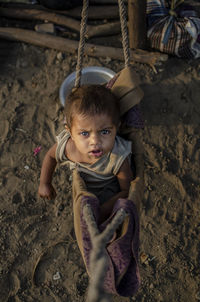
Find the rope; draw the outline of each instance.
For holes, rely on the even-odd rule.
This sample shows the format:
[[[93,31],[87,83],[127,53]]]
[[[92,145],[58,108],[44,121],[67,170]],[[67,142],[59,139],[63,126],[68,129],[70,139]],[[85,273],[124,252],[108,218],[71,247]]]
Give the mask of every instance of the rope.
[[[109,302],[107,294],[104,289],[102,280],[105,278],[107,270],[108,261],[107,257],[106,248],[107,243],[111,240],[117,228],[124,220],[127,215],[123,209],[118,210],[111,222],[101,234],[99,231],[96,222],[91,209],[90,205],[85,205],[83,209],[83,215],[88,227],[93,248],[91,253],[90,260],[90,282],[88,292],[87,302]]]
[[[82,67],[84,52],[85,42],[85,38],[87,26],[88,12],[89,4],[89,0],[83,0],[83,4],[81,17],[80,34],[80,38],[78,50],[78,55],[76,69],[76,73],[75,86],[76,88],[80,87],[81,81]]]
[[[175,10],[178,6],[184,2],[184,0],[172,0],[171,3],[171,7],[169,11],[169,14],[173,17],[177,17],[177,12],[176,14]]]
[[[85,40],[87,25],[88,14],[89,6],[89,0],[83,0],[83,4],[81,16],[80,34],[80,38],[78,50],[78,55],[76,69],[76,76],[75,83],[74,87],[76,88],[80,87],[81,84],[82,66],[84,54]],[[124,0],[118,0],[119,10],[120,19],[121,27],[123,52],[124,52],[125,67],[128,67],[130,64],[130,60],[129,41],[128,36],[127,21],[126,16],[127,14],[124,2]]]
[[[90,283],[88,293],[88,302],[109,302],[108,297],[104,289],[102,280],[105,278],[107,269],[107,260],[106,245],[111,239],[118,226],[122,223],[126,215],[125,211],[122,209],[117,212],[115,216],[111,222],[100,235],[91,209],[89,205],[85,205],[83,211],[84,217],[87,224],[90,235],[93,248],[91,253],[90,264]],[[76,70],[75,88],[79,88],[81,84],[82,66],[84,54],[85,38],[87,25],[89,2],[89,0],[83,0],[83,5],[81,17],[80,39],[79,43]],[[122,43],[124,55],[125,63],[125,67],[128,67],[130,64],[130,57],[128,35],[127,27],[126,12],[125,6],[123,0],[118,0],[122,37]]]
[[[121,27],[122,39],[122,43],[124,54],[125,63],[125,67],[128,67],[130,64],[130,56],[129,45],[128,32],[127,25],[126,14],[127,16],[125,5],[123,0],[118,0],[119,10],[120,19]]]

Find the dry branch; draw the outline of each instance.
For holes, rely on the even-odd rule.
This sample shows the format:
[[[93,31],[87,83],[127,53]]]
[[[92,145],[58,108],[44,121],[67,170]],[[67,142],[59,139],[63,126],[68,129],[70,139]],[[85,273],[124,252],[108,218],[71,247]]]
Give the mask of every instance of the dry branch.
[[[72,18],[44,10],[29,9],[9,8],[0,8],[0,15],[5,17],[29,20],[46,20],[60,25],[65,26],[79,33],[80,31],[80,22]],[[120,33],[120,23],[118,22],[114,22],[112,23],[108,23],[97,25],[87,25],[87,37],[90,38],[96,36],[102,36],[111,35],[115,34]]]
[[[72,18],[66,17],[65,16],[50,12],[42,10],[30,9],[9,8],[8,8],[0,8],[0,15],[5,17],[12,18],[22,19],[35,20],[45,20],[53,22],[53,23],[68,27],[74,30],[79,32],[80,30],[80,22]]]
[[[75,53],[78,48],[78,41],[76,41],[60,37],[53,36],[51,35],[38,33],[30,30],[21,29],[17,28],[8,28],[0,27],[0,37],[6,39],[17,41],[20,41],[33,44],[38,46],[52,48],[60,51],[65,52]],[[96,45],[87,43],[85,46],[85,54],[90,56],[97,57],[108,57],[113,59],[124,60],[123,49],[119,48],[104,46]],[[159,53],[140,51],[131,51],[130,56],[131,54],[131,61],[139,62],[148,64],[153,65],[157,64],[159,61],[166,61],[168,57],[167,55]]]
[[[117,5],[103,5],[101,6],[91,6],[89,7],[88,18],[91,19],[95,20],[98,19],[118,19],[119,17],[119,9]],[[64,13],[72,17],[79,18],[80,18],[81,14],[81,7],[77,7],[64,12],[63,10],[62,14]]]
[[[95,36],[103,36],[119,34],[121,30],[120,22],[109,22],[111,23],[100,24],[102,25],[90,26],[88,29],[87,39]]]
[[[4,4],[2,8],[1,6],[2,11],[6,9],[14,9],[23,11],[24,10],[34,11],[34,10],[45,13],[61,15],[62,16],[67,16],[79,19],[81,18],[81,13],[82,7],[76,7],[72,9],[66,10],[54,10],[48,9],[40,5],[34,5],[34,9],[32,6],[28,5],[19,5],[8,3],[9,4]],[[93,20],[100,19],[118,19],[119,17],[119,10],[117,5],[103,5],[99,6],[91,6],[89,7],[88,18]],[[15,16],[10,16],[13,17]]]
[[[91,5],[92,4],[96,4],[100,5],[105,4],[114,4],[118,5],[118,0],[90,0]],[[128,1],[129,0],[124,0],[125,5]]]
[[[90,0],[91,4],[118,4],[118,0]]]

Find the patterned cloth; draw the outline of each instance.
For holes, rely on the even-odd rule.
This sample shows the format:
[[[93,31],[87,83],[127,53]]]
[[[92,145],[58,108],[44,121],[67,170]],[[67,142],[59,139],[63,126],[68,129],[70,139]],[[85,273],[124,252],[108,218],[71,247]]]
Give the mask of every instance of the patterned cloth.
[[[178,0],[147,0],[148,33],[147,34],[151,47],[159,50],[166,53],[175,55],[179,57],[186,58],[198,58],[200,55],[200,45],[199,41],[200,33],[200,20],[197,14],[192,6],[184,4],[179,4],[184,1]]]
[[[133,127],[137,129],[143,129],[144,127],[144,121],[142,112],[140,108],[140,105],[138,104],[133,107],[126,113],[121,118],[122,123],[126,125],[128,127]]]
[[[106,292],[126,297],[135,295],[140,285],[140,276],[138,266],[139,233],[139,220],[137,210],[133,202],[133,201],[125,199],[118,199],[113,209],[111,216],[102,224],[99,227],[100,232],[104,230],[119,209],[124,209],[128,215],[128,224],[124,223],[120,228],[124,229],[121,236],[108,244],[106,248],[108,259],[108,267],[105,279],[104,280],[104,288]],[[81,225],[84,259],[88,271],[89,273],[90,255],[92,246],[86,222],[84,221],[83,210],[84,205],[88,204],[92,207],[92,211],[97,222],[98,221],[99,205],[98,199],[86,196],[82,196]]]

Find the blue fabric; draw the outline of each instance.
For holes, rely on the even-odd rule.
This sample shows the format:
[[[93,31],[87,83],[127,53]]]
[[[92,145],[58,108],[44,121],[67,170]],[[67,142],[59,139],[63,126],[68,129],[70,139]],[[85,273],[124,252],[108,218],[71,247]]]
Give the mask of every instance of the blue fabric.
[[[195,9],[191,5],[185,4],[181,4],[177,6],[174,10],[171,10],[171,1],[163,0],[147,0],[147,17],[148,31],[147,35],[150,42],[151,47],[167,53],[176,55],[180,57],[194,58],[198,58],[200,55],[200,49],[199,40],[200,34],[200,20]]]

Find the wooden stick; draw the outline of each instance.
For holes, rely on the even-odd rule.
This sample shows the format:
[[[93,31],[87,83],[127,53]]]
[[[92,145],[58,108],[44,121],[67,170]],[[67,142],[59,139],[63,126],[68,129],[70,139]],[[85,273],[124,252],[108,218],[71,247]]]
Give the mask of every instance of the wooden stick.
[[[103,5],[99,6],[91,6],[89,7],[88,18],[92,20],[101,19],[118,19],[119,17],[119,10],[117,5]],[[60,12],[60,13],[68,15],[75,18],[80,18],[81,14],[81,7],[75,7],[75,8],[65,11]]]
[[[38,33],[31,30],[28,30],[16,28],[8,28],[0,27],[0,37],[6,39],[17,41],[20,41],[33,44],[42,47],[46,47],[54,49],[65,52],[69,52],[74,54],[78,48],[78,41],[68,39],[51,35]],[[90,56],[97,57],[109,57],[113,59],[124,60],[123,50],[120,48],[118,48],[91,44],[87,43],[89,44],[85,44],[85,54]],[[154,65],[161,61],[166,61],[168,57],[167,55],[159,53],[155,53],[135,51],[131,51],[131,61],[139,62]]]
[[[0,15],[6,17],[12,18],[23,19],[34,20],[32,19],[41,20],[47,20],[60,25],[65,26],[79,33],[80,31],[80,22],[72,18],[51,12],[43,10],[28,9],[10,8],[0,8]],[[87,38],[90,38],[96,36],[102,36],[111,35],[115,34],[120,33],[120,24],[117,20],[117,22],[101,24],[96,26],[92,25],[87,25]]]
[[[90,0],[91,4],[118,4],[118,0]]]
[[[146,0],[128,0],[128,16],[129,22],[128,27],[129,25],[129,40],[130,48],[135,49],[145,49],[146,47],[147,34],[146,33]]]
[[[55,18],[59,16],[66,16],[80,19],[81,17],[81,13],[82,7],[76,7],[72,9],[68,10],[50,10],[38,5],[33,8],[27,5],[27,7],[23,6],[16,5],[9,6],[11,5],[6,5],[3,7],[1,7],[1,14],[2,16],[14,18],[16,14],[20,13],[22,17],[23,11],[29,14],[27,15],[30,15],[33,10],[33,15],[32,18],[36,19],[37,13],[38,15],[38,19],[42,19],[45,17],[47,21],[49,17],[50,18],[54,18],[54,20],[48,20],[53,22],[54,22]],[[118,19],[119,17],[119,11],[118,6],[114,5],[106,5],[104,6],[91,6],[89,7],[88,18],[93,20],[100,19]],[[75,20],[77,25],[79,21]],[[57,16],[52,17],[50,16],[55,15]],[[10,14],[9,12],[10,9]]]
[[[32,19],[39,20],[47,20],[52,22],[56,24],[62,25],[70,28],[74,30],[79,32],[80,30],[80,22],[72,18],[66,17],[65,16],[50,12],[41,10],[31,9],[8,8],[0,8],[0,15],[6,17],[12,18],[23,19],[34,20]]]
[[[93,4],[101,4],[99,5],[106,4],[114,4],[118,5],[118,0],[90,0],[90,3]],[[124,0],[124,3],[127,4],[128,0]]]
[[[103,24],[95,26],[90,26],[89,30],[88,31],[87,38],[90,38],[96,36],[103,36],[119,34],[121,30],[120,22],[116,21],[118,22],[110,22]]]

